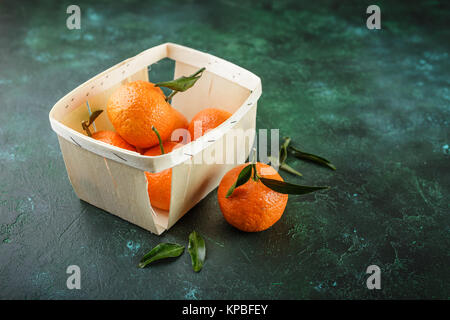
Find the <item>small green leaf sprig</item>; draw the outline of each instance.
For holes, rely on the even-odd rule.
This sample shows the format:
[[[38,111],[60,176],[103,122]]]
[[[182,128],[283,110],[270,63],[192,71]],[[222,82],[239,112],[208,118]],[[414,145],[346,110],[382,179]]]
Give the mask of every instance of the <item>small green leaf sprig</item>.
[[[142,258],[138,265],[139,268],[144,268],[153,262],[158,260],[170,258],[175,258],[180,256],[183,254],[185,247],[179,244],[173,243],[160,243],[151,250],[146,254]],[[188,250],[191,257],[192,267],[195,272],[199,272],[203,268],[204,262],[206,258],[206,249],[205,242],[201,235],[194,230],[189,236],[188,243]]]
[[[309,153],[304,152],[295,147],[291,146],[291,138],[287,137],[284,137],[283,142],[280,148],[279,159],[271,156],[269,158],[272,164],[277,165],[280,169],[295,175],[302,177],[303,175],[299,172],[291,167],[286,162],[289,153],[300,160],[305,160],[323,166],[330,168],[328,169],[336,170],[336,167],[328,160],[320,156]]]
[[[292,146],[289,146],[288,149],[291,153],[293,155],[299,159],[309,161],[317,164],[323,166],[327,167],[332,170],[336,171],[336,167],[328,160],[320,156],[304,152]]]
[[[288,146],[291,140],[290,138],[285,138],[280,148],[279,156],[279,160],[274,157],[270,156],[269,158],[272,164],[276,165],[281,169],[295,175],[302,177],[302,174],[293,168],[286,164],[286,160],[288,155]]]
[[[226,199],[230,197],[236,188],[248,182],[252,176],[254,181],[258,182],[259,181],[269,188],[278,193],[300,195],[305,194],[329,188],[328,186],[314,186],[298,185],[286,182],[273,179],[266,178],[259,175],[256,169],[256,164],[252,163],[244,167],[240,173],[235,183],[231,186],[226,195]]]
[[[166,97],[166,101],[170,101],[176,93],[185,91],[192,87],[202,75],[206,68],[204,67],[203,67],[190,76],[183,76],[179,78],[169,81],[155,83],[156,88],[157,87],[165,87],[171,89],[172,91],[170,95]]]
[[[300,195],[326,189],[329,189],[329,186],[314,186],[298,185],[282,181],[262,177],[257,173],[255,159],[253,162],[242,169],[236,181],[229,189],[226,195],[226,198],[230,197],[236,188],[248,182],[252,177],[255,182],[260,181],[267,187],[278,193]],[[269,158],[272,164],[280,166],[279,168],[290,173],[298,176],[302,176],[302,174],[285,163],[288,157],[289,151],[296,157],[300,159],[310,161],[329,168],[336,171],[336,167],[328,160],[322,157],[313,154],[307,153],[289,145],[291,141],[290,137],[285,137],[281,146],[278,159],[271,156]]]

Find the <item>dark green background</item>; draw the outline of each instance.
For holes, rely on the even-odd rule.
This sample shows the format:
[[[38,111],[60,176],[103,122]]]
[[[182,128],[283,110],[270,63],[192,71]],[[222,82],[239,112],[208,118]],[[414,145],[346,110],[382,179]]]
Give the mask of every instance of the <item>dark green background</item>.
[[[393,1],[280,1],[214,1],[85,2],[79,1],[0,1],[0,298],[53,299],[105,298],[158,299],[261,299],[450,298],[449,155],[449,8],[437,1],[408,2],[404,5]],[[78,85],[111,66],[150,47],[168,41],[181,44],[216,55],[252,71],[262,78],[263,93],[258,106],[257,128],[281,128],[281,135],[289,135],[297,146],[331,159],[338,168],[336,172],[292,159],[288,162],[304,174],[304,179],[280,173],[291,182],[332,185],[331,190],[307,196],[291,196],[282,219],[269,230],[254,234],[242,233],[227,224],[219,211],[215,191],[196,206],[168,232],[160,238],[77,199],[69,182],[56,137],[49,127],[48,112],[56,101]],[[175,261],[158,263],[145,270],[136,268],[140,257],[160,241],[187,243],[187,236],[194,228],[205,237],[207,248],[207,262],[199,274],[192,272],[187,252]],[[82,13],[81,30],[67,30],[66,25],[66,7],[72,3],[80,5]],[[82,275],[82,290],[67,290],[65,269],[72,264],[80,265]],[[382,273],[382,290],[366,289],[366,267],[372,264],[380,266]],[[366,29],[366,9],[371,3],[381,6],[382,30]]]

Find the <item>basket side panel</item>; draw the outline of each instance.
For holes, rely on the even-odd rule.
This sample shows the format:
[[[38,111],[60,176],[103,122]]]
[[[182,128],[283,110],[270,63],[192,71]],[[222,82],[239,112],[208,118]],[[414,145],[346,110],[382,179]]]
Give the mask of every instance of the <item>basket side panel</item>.
[[[185,92],[175,95],[172,101],[172,105],[179,110],[190,120],[191,120],[196,113],[206,108],[217,108],[226,110],[233,113],[240,107],[250,94],[250,90],[210,72],[205,71],[194,86]],[[177,61],[175,65],[174,79],[175,78],[192,74],[199,68]]]
[[[86,150],[78,147],[62,138],[58,137],[68,175],[75,192],[79,198],[91,204],[154,233],[159,234],[163,231],[156,227],[152,215],[153,211],[149,202],[147,190],[147,182],[142,171],[115,161],[104,158]]]

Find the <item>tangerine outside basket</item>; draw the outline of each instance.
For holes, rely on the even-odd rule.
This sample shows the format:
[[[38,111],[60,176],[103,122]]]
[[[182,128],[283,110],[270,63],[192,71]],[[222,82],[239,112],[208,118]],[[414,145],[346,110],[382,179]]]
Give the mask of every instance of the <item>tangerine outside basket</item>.
[[[260,78],[249,71],[217,57],[186,47],[170,43],[165,43],[147,50],[114,66],[91,79],[78,87],[58,101],[53,107],[49,115],[51,126],[57,135],[69,178],[76,194],[80,199],[141,227],[158,235],[171,227],[191,208],[217,187],[223,175],[233,167],[244,162],[248,157],[255,138],[255,132],[257,101],[262,92]],[[175,61],[174,78],[190,75],[202,67],[206,68],[202,76],[192,88],[173,97],[171,105],[191,120],[196,113],[205,108],[220,108],[233,113],[228,120],[198,139],[167,154],[154,157],[148,157],[95,140],[85,135],[81,126],[81,121],[86,119],[90,112],[106,108],[106,103],[111,93],[123,83],[138,80],[149,80],[148,67],[167,57]],[[152,208],[149,199],[144,171],[158,172],[172,167],[172,181],[170,207],[169,211]],[[229,152],[230,148],[229,141],[235,141],[235,150],[244,150],[233,155],[233,164],[229,161],[210,161],[211,155]],[[95,120],[95,130],[114,130],[105,111]],[[244,140],[233,138],[234,129],[239,129],[249,133]]]

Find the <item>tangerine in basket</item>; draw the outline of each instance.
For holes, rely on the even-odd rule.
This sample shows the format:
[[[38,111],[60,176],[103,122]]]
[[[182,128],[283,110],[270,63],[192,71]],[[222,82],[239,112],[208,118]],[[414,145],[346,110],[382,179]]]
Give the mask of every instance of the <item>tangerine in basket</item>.
[[[136,152],[136,148],[123,139],[119,134],[113,131],[105,130],[101,131],[95,132],[92,134],[92,138],[109,144],[118,147],[128,150]]]
[[[172,132],[178,129],[183,129],[187,130],[189,123],[186,117],[179,111],[174,108],[172,108],[173,114],[174,123]],[[179,132],[177,132],[177,135],[180,135],[178,139],[175,137],[172,138],[172,133],[170,139],[172,141],[182,142],[183,140],[183,136],[187,135],[183,133],[182,134],[181,136]]]
[[[219,205],[224,217],[228,223],[240,230],[248,232],[254,232],[266,230],[278,221],[281,217],[285,209],[288,199],[288,195],[276,192],[266,186],[260,181],[255,181],[251,178],[244,184],[236,188],[228,199],[226,196],[229,189],[236,181],[243,168],[249,163],[238,166],[232,169],[224,175],[219,185],[218,192],[218,199]],[[272,166],[261,163],[256,163],[256,170],[261,177],[283,181],[282,178]]]
[[[158,144],[158,139],[156,135],[152,130],[152,126],[156,127],[163,141],[169,138],[174,126],[174,115],[172,107],[166,101],[161,89],[156,87],[151,82],[139,80],[121,85],[109,98],[107,104],[107,110],[108,116],[117,133],[125,139],[129,143],[139,148],[148,148]]]
[[[215,108],[206,108],[197,113],[193,118],[190,123],[188,129],[190,133],[192,141],[202,136],[207,132],[215,128],[228,119],[232,114],[227,111]],[[201,123],[201,129],[199,126]]]
[[[160,209],[168,211],[170,208],[171,188],[172,176],[172,169],[170,168],[157,173],[145,172],[148,184],[148,192],[150,200],[152,206]],[[163,143],[163,148],[165,153],[169,153],[180,144],[176,142],[167,141]],[[150,156],[156,156],[161,155],[161,150],[159,145],[148,149],[143,155]]]
[[[180,128],[187,129],[189,125],[189,123],[187,119],[181,112],[174,108],[172,108],[174,123],[174,130]]]

